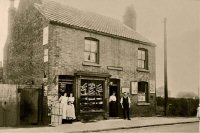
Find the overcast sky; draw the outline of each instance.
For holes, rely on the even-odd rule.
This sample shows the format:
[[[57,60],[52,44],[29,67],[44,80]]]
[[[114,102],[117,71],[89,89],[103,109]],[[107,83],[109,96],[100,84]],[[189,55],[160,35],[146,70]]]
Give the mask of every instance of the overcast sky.
[[[163,22],[163,18],[167,16],[167,24],[168,46],[168,85],[171,92],[171,96],[176,96],[180,91],[189,92],[193,92],[198,93],[199,79],[199,67],[198,62],[200,62],[198,54],[199,53],[200,33],[200,0],[62,0],[66,4],[83,10],[87,10],[118,19],[122,21],[122,17],[125,11],[126,6],[133,4],[135,8],[137,16],[137,31],[143,35],[151,41],[157,44],[156,51],[156,73],[157,87],[163,86]],[[0,26],[0,60],[3,60],[3,46],[4,46],[7,34],[7,12],[9,4],[9,0],[0,0],[0,19],[1,17]],[[16,7],[18,2],[20,0],[16,0]]]

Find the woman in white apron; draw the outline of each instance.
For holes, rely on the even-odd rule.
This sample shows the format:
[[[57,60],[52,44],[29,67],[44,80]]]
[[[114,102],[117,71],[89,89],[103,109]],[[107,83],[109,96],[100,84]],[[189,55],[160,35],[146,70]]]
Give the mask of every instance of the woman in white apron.
[[[70,97],[68,97],[67,111],[67,116],[70,120],[70,118],[74,120],[75,119],[76,119],[75,113],[74,102],[74,98],[72,94],[73,93],[70,93]]]
[[[66,110],[67,110],[67,106],[68,98],[66,93],[64,93],[64,95],[59,98],[60,103],[61,101],[62,111],[62,119],[66,119],[67,116],[65,115],[67,115]]]

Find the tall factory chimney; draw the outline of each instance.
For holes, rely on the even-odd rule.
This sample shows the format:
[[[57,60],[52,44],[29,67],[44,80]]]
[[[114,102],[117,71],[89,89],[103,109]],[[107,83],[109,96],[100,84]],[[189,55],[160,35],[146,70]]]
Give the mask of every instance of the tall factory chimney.
[[[3,61],[3,82],[5,83],[9,83],[7,82],[8,80],[8,75],[9,59],[10,55],[9,50],[11,48],[12,44],[12,36],[14,21],[16,10],[16,8],[14,6],[14,0],[10,0],[10,6],[8,10],[8,31],[7,38],[6,42],[4,46]]]
[[[8,10],[8,36],[9,36],[11,32],[12,34],[12,29],[14,21],[15,14],[16,12],[16,8],[14,6],[14,0],[10,0],[10,6]]]

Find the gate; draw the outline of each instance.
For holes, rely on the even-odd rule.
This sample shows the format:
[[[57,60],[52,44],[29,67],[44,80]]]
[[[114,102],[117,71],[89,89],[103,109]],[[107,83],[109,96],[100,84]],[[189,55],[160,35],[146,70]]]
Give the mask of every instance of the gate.
[[[43,109],[42,98],[43,100],[42,86],[36,86],[30,85],[32,86],[26,85],[21,85],[17,87],[19,91],[20,95],[20,106],[19,104],[20,110],[20,125],[26,125],[41,124],[42,122],[42,113]]]
[[[0,126],[17,126],[19,123],[19,95],[17,90],[17,86],[16,85],[0,84]]]

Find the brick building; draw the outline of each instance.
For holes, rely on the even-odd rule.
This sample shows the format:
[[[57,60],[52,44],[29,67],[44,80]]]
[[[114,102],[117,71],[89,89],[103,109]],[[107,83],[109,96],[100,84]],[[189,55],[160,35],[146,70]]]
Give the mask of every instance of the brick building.
[[[121,96],[124,91],[129,92],[132,103],[131,108],[131,116],[150,116],[154,115],[156,111],[155,76],[155,44],[150,42],[138,33],[117,20],[90,12],[81,11],[61,4],[55,0],[21,0],[18,9],[15,14],[11,40],[13,44],[8,48],[12,50],[11,60],[8,64],[10,71],[6,73],[8,81],[17,84],[24,84],[29,83],[37,85],[43,85],[44,91],[44,106],[50,106],[50,101],[54,98],[58,99],[61,94],[65,92],[74,94],[75,100],[75,104],[76,114],[78,119],[86,118],[90,117],[100,119],[109,117],[109,103],[108,98],[114,90],[117,95],[118,104]],[[118,106],[118,116],[122,115],[119,103]]]

